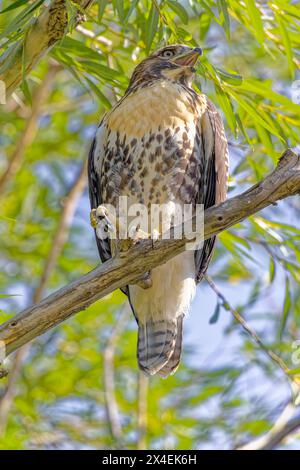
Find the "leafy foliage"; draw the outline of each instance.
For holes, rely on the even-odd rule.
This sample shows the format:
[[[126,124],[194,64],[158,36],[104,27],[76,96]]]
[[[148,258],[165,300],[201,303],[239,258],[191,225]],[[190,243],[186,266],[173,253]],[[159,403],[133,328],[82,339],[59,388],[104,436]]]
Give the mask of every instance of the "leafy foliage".
[[[163,44],[177,42],[201,46],[205,53],[199,65],[195,88],[208,94],[222,111],[230,144],[231,162],[230,192],[234,195],[261,178],[271,169],[285,147],[299,144],[300,106],[293,97],[292,85],[299,73],[300,13],[296,3],[283,0],[269,2],[239,1],[97,0],[87,12],[85,23],[76,26],[73,2],[68,2],[69,32],[23,81],[23,85],[0,111],[0,178],[20,145],[33,111],[38,91],[55,66],[56,73],[25,144],[1,192],[0,227],[1,244],[0,259],[0,320],[4,321],[30,302],[43,273],[69,189],[76,180],[100,116],[123,94],[134,66],[150,52]],[[164,381],[157,378],[149,380],[146,441],[149,448],[233,448],[266,432],[290,394],[287,379],[230,317],[230,306],[222,305],[204,282],[200,287],[193,311],[187,322],[185,352],[182,364],[176,375]],[[125,297],[117,291],[33,343],[15,386],[15,396],[4,435],[0,443],[1,449],[42,448],[110,448],[120,445],[111,433],[106,411],[104,372],[104,350]],[[293,199],[266,210],[221,235],[210,273],[232,304],[261,334],[265,343],[284,358],[291,369],[300,370],[292,361],[292,344],[300,335],[300,253],[299,200]],[[138,447],[138,376],[135,356],[136,330],[132,319],[120,334],[114,354],[114,378],[116,399],[119,409],[125,448]],[[48,281],[47,293],[96,267],[98,257],[88,220],[89,210],[86,190],[80,199],[67,240]],[[17,44],[25,42],[32,23],[45,7],[46,2],[37,0],[31,2],[3,0],[0,4],[0,74],[7,68],[6,54],[12,55]],[[0,382],[0,394],[4,394],[8,379]]]

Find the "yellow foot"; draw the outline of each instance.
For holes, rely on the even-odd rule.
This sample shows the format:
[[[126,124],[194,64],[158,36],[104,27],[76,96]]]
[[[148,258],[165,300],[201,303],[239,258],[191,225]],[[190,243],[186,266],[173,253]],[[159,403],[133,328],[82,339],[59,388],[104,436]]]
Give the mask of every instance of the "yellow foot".
[[[128,238],[124,239],[120,239],[118,244],[119,248],[119,251],[122,252],[126,251],[133,246],[137,244],[141,241],[150,238],[150,234],[144,231],[140,228],[140,224],[136,226],[132,227],[129,228],[128,233]]]
[[[92,209],[90,213],[90,224],[95,230],[104,219],[107,226],[107,227],[110,232],[113,232],[115,228],[113,224],[114,216],[114,215],[109,213],[108,209],[103,205],[99,205],[96,209]]]
[[[96,209],[92,209],[90,213],[90,224],[95,230],[96,228],[98,223],[98,219],[96,215]]]

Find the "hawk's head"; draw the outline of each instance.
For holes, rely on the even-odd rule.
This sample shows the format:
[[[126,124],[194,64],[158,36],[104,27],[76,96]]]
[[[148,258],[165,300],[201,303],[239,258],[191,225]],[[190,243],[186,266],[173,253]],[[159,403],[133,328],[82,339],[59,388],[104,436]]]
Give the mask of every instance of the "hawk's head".
[[[169,45],[156,51],[138,65],[135,69],[132,75],[129,86],[129,90],[140,86],[144,86],[156,80],[164,78],[168,79],[189,85],[191,84],[195,71],[194,66],[202,51],[199,47],[193,48],[183,45]]]

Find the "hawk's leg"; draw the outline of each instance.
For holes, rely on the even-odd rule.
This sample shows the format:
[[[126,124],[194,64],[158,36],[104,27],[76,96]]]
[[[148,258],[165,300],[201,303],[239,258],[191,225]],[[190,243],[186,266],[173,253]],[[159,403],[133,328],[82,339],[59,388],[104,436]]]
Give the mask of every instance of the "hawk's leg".
[[[92,209],[90,213],[90,221],[91,225],[96,231],[98,237],[101,238],[105,232],[106,236],[108,231],[111,234],[110,239],[116,243],[112,243],[112,249],[114,257],[118,253],[125,254],[128,249],[142,240],[150,238],[150,235],[142,230],[139,225],[130,228],[127,238],[119,238],[118,234],[126,234],[127,232],[126,228],[122,223],[119,218],[109,213],[108,209],[104,205],[100,205],[96,209]],[[140,287],[146,289],[152,286],[151,272],[149,270],[135,282]]]
[[[140,225],[138,225],[134,227],[131,227],[128,234],[128,238],[127,242],[129,242],[131,246],[138,243],[142,240],[150,238],[150,234],[144,231],[140,228]],[[144,289],[150,288],[152,286],[151,271],[148,271],[139,278],[136,282],[136,284],[140,287]]]

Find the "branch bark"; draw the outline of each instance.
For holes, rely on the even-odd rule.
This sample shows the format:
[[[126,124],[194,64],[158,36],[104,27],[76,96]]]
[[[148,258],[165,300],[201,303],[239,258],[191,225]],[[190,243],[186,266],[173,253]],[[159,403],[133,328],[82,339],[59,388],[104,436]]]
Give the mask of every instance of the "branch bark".
[[[14,47],[13,50],[9,49],[0,57],[0,67],[3,71],[0,75],[0,79],[5,83],[6,91],[6,95],[10,96],[16,88],[23,80],[23,76],[28,74],[48,51],[60,40],[63,38],[67,31],[68,25],[68,21],[67,4],[66,0],[52,0],[48,8],[45,8],[36,20],[32,24],[26,33],[24,39],[20,40]],[[77,4],[79,13],[90,7],[94,0],[77,0],[72,3]],[[79,17],[81,21],[83,17],[80,13]]]
[[[144,273],[157,266],[164,263],[185,250],[186,243],[191,241],[184,236],[180,239],[170,239],[146,240],[134,246],[127,251],[111,259],[79,279],[53,293],[41,302],[23,311],[10,320],[0,326],[0,340],[6,351],[6,355],[65,320],[116,289],[132,283]],[[204,216],[205,223],[204,230],[204,240],[214,236],[281,199],[298,194],[300,190],[300,156],[288,149],[281,157],[277,166],[266,178],[243,193],[205,211]]]

